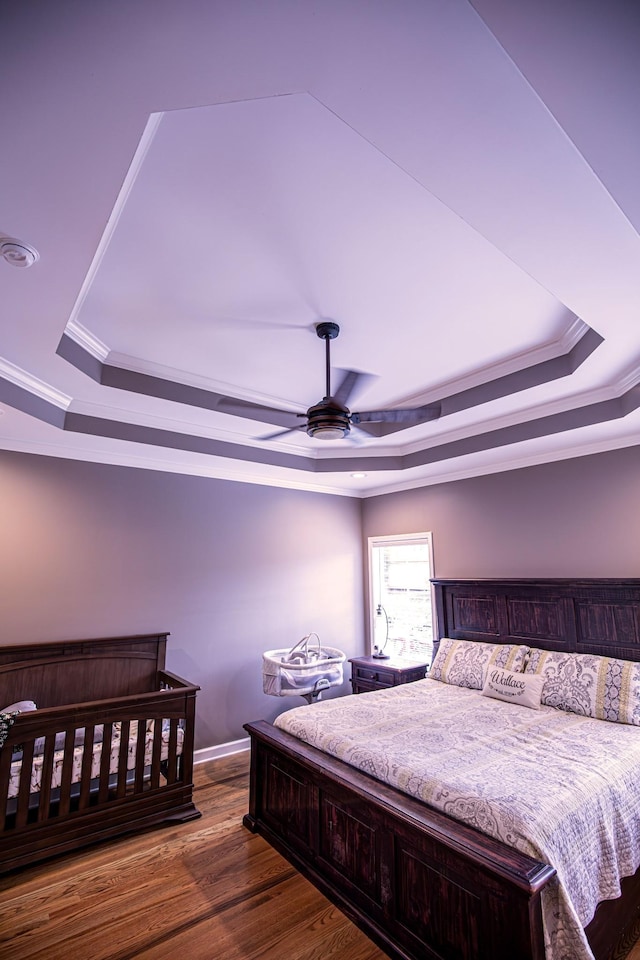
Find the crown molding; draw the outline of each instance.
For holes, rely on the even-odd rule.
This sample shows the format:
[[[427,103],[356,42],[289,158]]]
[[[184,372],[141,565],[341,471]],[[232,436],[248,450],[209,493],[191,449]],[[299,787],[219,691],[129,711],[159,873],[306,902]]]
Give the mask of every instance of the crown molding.
[[[430,445],[434,447],[490,432],[496,431],[563,413],[602,402],[619,398],[635,383],[623,388],[620,384],[595,388],[593,390],[552,400],[539,405],[530,406],[496,417],[479,420],[474,424],[463,426],[438,434]],[[404,448],[403,452],[407,454],[416,453],[426,448],[424,438]]]
[[[634,366],[627,370],[621,377],[617,383],[618,395],[622,395],[640,383],[640,366]]]
[[[146,361],[116,352],[108,352],[108,365],[133,372],[204,390],[213,393],[217,393],[237,399],[270,406],[289,408],[292,413],[305,412],[306,408],[287,399],[244,388],[240,389],[236,385],[195,374],[150,361]]]
[[[113,351],[74,318],[67,325],[64,332],[89,354],[108,366],[238,399],[269,406],[289,408],[293,413],[304,412],[301,405],[287,399],[251,390],[172,367]],[[479,368],[467,375],[442,382],[425,390],[388,401],[388,406],[416,406],[469,390],[568,354],[580,341],[591,328],[572,313],[572,319],[561,338],[514,355],[500,362]]]
[[[168,368],[155,365],[155,374],[140,372],[141,364],[135,361],[127,367],[104,363],[75,339],[64,333],[56,352],[86,375],[98,382],[123,391],[166,400],[187,407],[224,412],[224,407],[219,405],[234,399],[243,402],[246,398],[232,397],[175,377],[175,370],[170,377]],[[570,375],[602,344],[602,337],[580,320],[572,325],[572,339],[576,340],[570,351],[538,363],[521,368],[465,390],[439,397],[443,418],[540,385]],[[318,460],[333,456],[336,448],[332,447],[325,452],[296,448],[291,443],[268,446],[261,442],[260,449],[269,449]],[[290,412],[284,411],[278,414],[249,409],[246,419],[279,425]],[[414,452],[424,444],[424,437],[413,449],[407,444],[386,447],[395,455]],[[278,408],[278,399],[254,394],[253,402]],[[242,437],[242,443],[249,445],[255,444],[256,440]],[[376,452],[379,458],[384,455],[380,447]],[[190,426],[186,420],[181,420],[189,430]],[[199,385],[204,381],[197,378]],[[154,369],[149,363],[147,369]]]
[[[441,433],[432,438],[424,437],[406,445],[376,444],[374,452],[370,443],[364,443],[361,452],[370,461],[392,457],[409,456],[431,448],[553,416],[619,397],[640,382],[640,367],[633,367],[627,370],[619,382],[576,395],[556,399],[535,407],[531,406],[496,418],[484,419],[474,424]],[[194,425],[181,418],[170,418],[127,410],[117,410],[105,405],[79,402],[6,360],[0,358],[0,376],[35,396],[65,411],[71,410],[85,417],[112,420],[157,430],[165,430],[255,449],[257,445],[254,438],[243,436],[219,427],[212,428],[201,424]],[[314,448],[275,441],[260,444],[259,450],[271,449],[293,457],[316,461],[361,459],[355,446],[344,448]]]
[[[254,403],[291,409],[291,413],[304,412],[302,406],[294,404],[290,400],[246,389],[240,390],[235,385],[196,374],[189,373],[181,369],[141,359],[113,351],[76,320],[70,320],[65,329],[65,335],[92,357],[106,366],[181,385]],[[58,353],[64,355],[59,346]],[[74,363],[69,357],[65,357],[70,362]]]
[[[90,448],[76,449],[72,444],[17,440],[12,437],[0,437],[1,450],[32,455],[89,462],[109,466],[117,466],[249,484],[364,499],[494,474],[603,453],[638,445],[637,435],[582,444],[549,453],[540,453],[509,460],[445,471],[437,475],[414,478],[379,486],[372,490],[339,488],[322,484],[320,477],[311,476],[304,480],[287,477],[270,477],[260,473],[241,473],[230,461],[197,463],[177,462],[120,451],[106,451]],[[69,437],[61,432],[62,440]]]
[[[568,354],[591,328],[575,314],[571,314],[571,319],[562,336],[557,339],[518,353],[496,363],[476,368],[469,374],[443,381],[422,391],[400,397],[390,402],[389,406],[416,406],[436,401],[442,397],[461,393],[499,379]]]
[[[100,340],[91,333],[88,329],[78,322],[74,320],[70,320],[65,329],[65,333],[86,352],[102,363],[106,362],[109,355],[109,348]]]
[[[206,478],[310,492],[336,496],[360,497],[363,493],[353,489],[339,488],[322,483],[322,475],[305,474],[303,479],[295,477],[270,477],[261,472],[243,472],[230,460],[213,458],[202,454],[202,462],[177,462],[156,457],[145,457],[136,453],[100,450],[96,448],[77,448],[69,441],[70,435],[61,431],[61,442],[16,440],[12,437],[0,437],[0,450],[101,464],[107,466],[118,466]]]
[[[7,360],[0,357],[0,378],[6,380],[33,395],[63,410],[67,410],[72,401],[71,397]]]
[[[582,444],[575,447],[568,447],[551,453],[545,452],[492,463],[488,465],[473,466],[444,472],[435,476],[404,480],[384,486],[363,494],[365,499],[419,488],[516,470],[598,454],[639,445],[638,437],[634,435]]]
[[[86,401],[72,401],[68,412],[84,417],[104,420],[182,434],[218,441],[222,443],[238,445],[254,448],[258,445],[254,439],[223,428],[185,420],[180,418],[170,417],[128,409],[116,408],[103,404]],[[292,450],[290,445],[279,444],[283,451],[290,454]],[[301,449],[301,456],[313,456],[313,451]],[[260,448],[267,447],[262,442]]]
[[[106,440],[145,445],[149,448],[172,449],[172,456],[207,457],[212,465],[225,460],[229,466],[228,474],[234,475],[233,460],[239,460],[238,470],[242,475],[251,470],[246,464],[254,463],[256,470],[300,471],[300,475],[345,474],[361,469],[371,472],[429,470],[445,460],[471,456],[479,452],[509,447],[527,440],[567,432],[605,421],[622,418],[640,405],[636,386],[640,378],[639,368],[628,369],[619,384],[603,386],[578,396],[564,397],[535,408],[531,407],[432,437],[425,437],[408,447],[376,446],[374,451],[368,443],[360,450],[353,446],[343,447],[296,449],[290,444],[257,443],[254,438],[238,435],[226,430],[131,410],[117,410],[109,406],[75,401],[7,361],[0,360],[0,378],[18,390],[5,395],[5,401],[28,414],[79,435],[102,437]],[[78,347],[82,355],[98,366],[99,362]],[[602,339],[587,327],[591,341]],[[63,416],[53,417],[52,410],[64,411]],[[585,347],[583,343],[579,361],[584,359]],[[310,488],[306,479],[300,486]]]

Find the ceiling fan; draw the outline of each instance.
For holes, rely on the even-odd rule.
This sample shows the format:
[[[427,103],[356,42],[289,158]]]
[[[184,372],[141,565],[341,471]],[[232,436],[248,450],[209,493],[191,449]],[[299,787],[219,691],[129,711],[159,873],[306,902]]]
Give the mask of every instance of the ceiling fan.
[[[372,436],[381,437],[414,425],[437,419],[441,412],[439,403],[412,408],[357,412],[351,413],[346,404],[359,383],[369,378],[368,374],[350,370],[346,371],[337,390],[332,395],[331,388],[330,342],[339,335],[340,327],[336,322],[322,321],[316,325],[317,336],[325,341],[326,391],[323,399],[309,408],[305,414],[298,414],[240,400],[222,402],[219,408],[227,412],[275,423],[285,427],[285,429],[260,439],[269,440],[302,430],[315,439],[328,440],[342,439],[350,435],[352,428]],[[304,418],[306,423],[292,423],[293,418]]]

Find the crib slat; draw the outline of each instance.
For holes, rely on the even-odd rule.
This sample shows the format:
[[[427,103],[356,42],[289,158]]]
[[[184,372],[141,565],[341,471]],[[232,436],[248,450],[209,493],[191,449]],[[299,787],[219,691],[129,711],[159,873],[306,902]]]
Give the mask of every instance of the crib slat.
[[[178,735],[178,720],[173,717],[170,721],[170,726],[168,750],[168,756],[167,779],[168,783],[175,783],[178,778],[177,747]]]
[[[85,737],[83,749],[81,772],[81,778],[79,804],[79,809],[85,809],[89,805],[90,797],[91,773],[93,758],[93,749],[94,725],[88,725],[85,729]]]
[[[117,785],[116,792],[119,799],[125,796],[126,790],[127,762],[128,758],[128,748],[130,733],[130,720],[123,720],[121,725],[118,764]]]
[[[48,820],[50,816],[50,807],[51,785],[55,748],[56,733],[45,735],[44,750],[42,760],[42,766],[41,785],[38,804],[38,822],[42,822]]]
[[[6,814],[8,799],[9,785],[12,754],[12,747],[9,745],[0,751],[0,832],[4,830],[6,818]]]
[[[103,729],[103,736],[100,766],[99,801],[101,803],[106,802],[109,794],[109,772],[113,724],[109,722],[104,724]]]
[[[146,741],[146,732],[147,720],[139,720],[137,730],[136,753],[135,778],[135,792],[138,793],[142,792],[144,783],[145,749]]]
[[[150,785],[152,789],[158,788],[160,784],[161,758],[162,746],[162,735],[163,719],[156,718],[154,724]]]
[[[30,787],[31,773],[33,761],[34,739],[24,741],[23,748],[23,755],[21,767],[20,781],[17,799],[16,820],[16,827],[22,827],[26,825],[28,816]]]
[[[195,724],[195,697],[188,697],[186,705],[185,716],[182,726],[183,732],[183,738],[182,749],[179,762],[180,776],[181,783],[185,786],[192,783],[193,779],[193,762],[194,746]]]
[[[74,750],[75,738],[75,730],[71,730],[67,729],[64,743],[62,774],[60,788],[60,793],[59,816],[66,816],[70,811],[71,788],[73,769]]]

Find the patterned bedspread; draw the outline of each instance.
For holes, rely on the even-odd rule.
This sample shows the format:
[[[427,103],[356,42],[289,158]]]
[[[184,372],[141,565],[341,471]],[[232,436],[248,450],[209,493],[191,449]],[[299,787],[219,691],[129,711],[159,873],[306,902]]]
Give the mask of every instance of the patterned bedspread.
[[[583,929],[593,916],[598,901],[620,896],[620,878],[633,874],[640,864],[640,728],[580,716],[549,707],[534,710],[484,697],[480,692],[427,679],[406,685],[296,708],[277,717],[275,725],[376,778],[556,868],[558,878],[543,891],[543,914],[547,960],[593,960]]]

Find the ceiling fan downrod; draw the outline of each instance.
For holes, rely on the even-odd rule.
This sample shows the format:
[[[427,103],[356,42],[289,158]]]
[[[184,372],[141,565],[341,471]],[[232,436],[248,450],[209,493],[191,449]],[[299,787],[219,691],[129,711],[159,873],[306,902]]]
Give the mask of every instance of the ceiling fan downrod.
[[[325,399],[331,398],[330,379],[330,341],[338,337],[340,331],[340,327],[337,323],[329,321],[324,321],[316,324],[316,332],[318,337],[325,340],[325,378],[326,386]]]
[[[334,399],[331,394],[330,371],[330,341],[338,336],[340,329],[337,323],[330,321],[322,321],[316,325],[316,332],[318,337],[325,340],[326,390],[323,400],[309,409],[307,413],[308,420],[307,427],[307,433],[314,438],[326,440],[341,439],[350,432],[350,414],[348,409]]]

